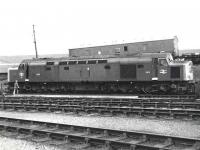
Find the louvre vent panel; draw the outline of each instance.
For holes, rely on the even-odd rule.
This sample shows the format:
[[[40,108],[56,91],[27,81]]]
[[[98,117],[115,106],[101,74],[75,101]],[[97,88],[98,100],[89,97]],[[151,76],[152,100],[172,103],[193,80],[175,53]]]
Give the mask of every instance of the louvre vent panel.
[[[171,78],[180,78],[180,67],[171,67]]]
[[[130,64],[126,65],[120,65],[120,78],[124,79],[128,79],[126,78],[131,79],[129,78],[133,79],[136,79],[136,65],[134,64]]]

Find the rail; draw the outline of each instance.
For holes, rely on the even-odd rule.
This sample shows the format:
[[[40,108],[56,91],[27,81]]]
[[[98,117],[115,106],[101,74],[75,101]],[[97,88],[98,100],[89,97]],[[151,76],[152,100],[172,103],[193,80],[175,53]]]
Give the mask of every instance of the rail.
[[[68,104],[67,105],[49,104],[33,104],[7,103],[0,103],[0,108],[3,109],[21,110],[30,111],[36,110],[37,111],[41,111],[54,112],[59,111],[64,113],[69,112],[80,113],[84,112],[85,113],[94,113],[115,115],[138,116],[152,116],[160,118],[161,117],[166,118],[174,118],[181,119],[186,118],[196,120],[200,119],[200,109],[179,109],[159,108],[153,108],[133,107],[127,107],[129,106],[124,107],[120,107],[100,106],[84,106]]]
[[[33,141],[37,142],[60,143],[63,145],[71,143],[78,143],[82,148],[87,147],[92,147],[99,146],[105,149],[126,149],[133,150],[140,149],[163,150],[170,150],[174,149],[181,150],[185,149],[198,150],[200,149],[200,139],[198,138],[181,137],[168,135],[164,135],[144,132],[134,131],[117,130],[101,128],[97,128],[71,125],[54,123],[29,120],[20,119],[12,118],[0,117],[0,134],[6,136],[10,136],[16,138],[24,139]]]

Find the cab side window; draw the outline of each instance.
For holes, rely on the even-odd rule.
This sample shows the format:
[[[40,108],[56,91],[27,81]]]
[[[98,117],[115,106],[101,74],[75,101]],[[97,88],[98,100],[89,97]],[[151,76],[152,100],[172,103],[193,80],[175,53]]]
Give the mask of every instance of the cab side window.
[[[167,60],[165,59],[159,59],[159,65],[162,66],[168,66]]]
[[[23,63],[22,65],[22,70],[26,69],[25,68],[25,65]]]

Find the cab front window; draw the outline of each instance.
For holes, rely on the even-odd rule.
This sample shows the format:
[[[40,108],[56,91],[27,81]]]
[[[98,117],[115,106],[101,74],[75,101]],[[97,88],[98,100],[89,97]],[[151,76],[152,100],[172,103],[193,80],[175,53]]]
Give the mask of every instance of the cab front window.
[[[20,64],[19,66],[19,70],[24,70],[25,66],[24,64]]]

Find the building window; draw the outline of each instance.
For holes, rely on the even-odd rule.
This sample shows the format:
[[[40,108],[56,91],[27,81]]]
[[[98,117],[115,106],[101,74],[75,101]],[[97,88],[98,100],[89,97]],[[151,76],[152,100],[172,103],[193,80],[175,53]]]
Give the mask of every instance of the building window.
[[[128,51],[128,46],[124,46],[124,50],[125,52]]]
[[[146,51],[147,49],[147,44],[143,44],[143,48],[142,51]]]
[[[115,48],[115,55],[120,55],[120,48]]]

